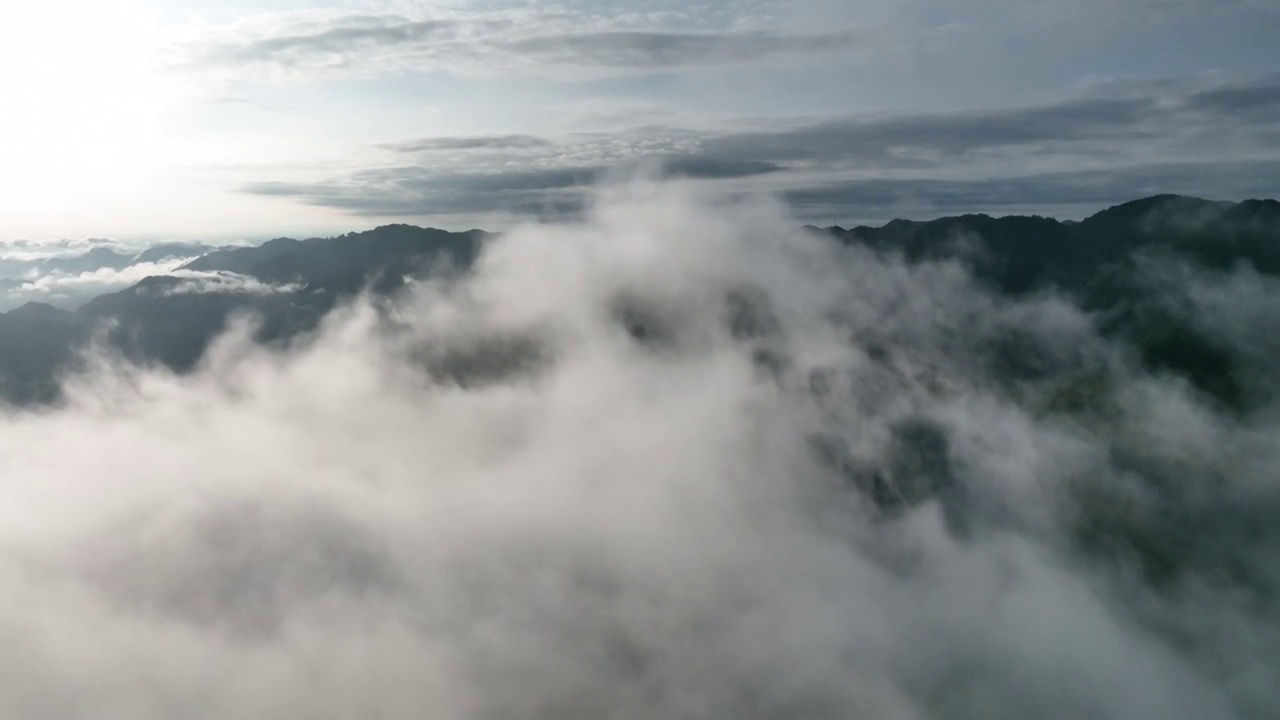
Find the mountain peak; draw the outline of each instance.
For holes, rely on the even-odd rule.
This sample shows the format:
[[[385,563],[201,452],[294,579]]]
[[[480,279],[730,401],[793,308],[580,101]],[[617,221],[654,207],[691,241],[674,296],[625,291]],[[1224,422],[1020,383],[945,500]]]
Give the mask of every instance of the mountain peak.
[[[127,256],[119,252],[113,248],[104,246],[96,246],[82,253],[81,258],[97,258],[102,257]]]
[[[67,314],[69,311],[64,310],[50,304],[38,301],[30,301],[3,314],[12,317],[24,317],[49,316]]]
[[[1216,209],[1223,209],[1230,207],[1233,203],[1209,200],[1197,197],[1167,193],[1154,195],[1113,206],[1097,213],[1088,219],[1139,220],[1155,212],[1171,212],[1179,214]]]

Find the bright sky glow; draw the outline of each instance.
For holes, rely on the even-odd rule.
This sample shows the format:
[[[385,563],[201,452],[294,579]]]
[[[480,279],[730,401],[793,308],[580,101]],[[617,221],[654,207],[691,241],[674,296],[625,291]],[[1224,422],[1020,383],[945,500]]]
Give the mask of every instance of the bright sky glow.
[[[1003,0],[751,0],[747,2],[421,0],[56,0],[0,4],[0,241],[24,237],[223,238],[346,231],[395,220],[452,226],[495,226],[570,200],[576,187],[607,169],[656,159],[709,182],[785,194],[800,213],[836,219],[930,214],[952,208],[1079,212],[1150,191],[1199,192],[1229,197],[1280,194],[1280,62],[1271,28],[1280,27],[1280,6],[1266,0],[1139,0],[1121,4],[1091,0],[1016,3]]]
[[[70,3],[6,3],[0,11],[0,91],[5,109],[0,115],[0,211],[7,218],[27,216],[33,220],[52,215],[68,214],[100,194],[112,195],[133,189],[164,163],[164,141],[159,120],[167,90],[154,66],[161,33],[140,3],[81,0]]]

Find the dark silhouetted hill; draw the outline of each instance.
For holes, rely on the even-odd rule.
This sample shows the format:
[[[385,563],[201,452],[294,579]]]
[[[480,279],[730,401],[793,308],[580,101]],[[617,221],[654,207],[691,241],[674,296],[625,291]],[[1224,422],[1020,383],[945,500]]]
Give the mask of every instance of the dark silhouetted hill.
[[[379,295],[396,292],[408,278],[470,269],[490,235],[482,231],[453,232],[405,225],[387,225],[364,232],[303,240],[279,238],[256,247],[158,246],[135,257],[100,248],[57,263],[66,273],[89,267],[126,267],[132,263],[203,253],[174,276],[150,277],[125,290],[99,296],[72,313],[34,302],[0,315],[0,396],[19,404],[55,399],[58,374],[75,363],[76,351],[100,327],[109,346],[133,359],[185,371],[195,366],[211,342],[238,312],[260,317],[259,340],[280,343],[315,327],[336,304],[365,289]],[[827,228],[819,231],[844,243],[902,256],[911,261],[954,259],[970,267],[978,279],[1000,293],[1014,296],[1058,290],[1094,314],[1103,333],[1127,343],[1148,367],[1178,374],[1230,407],[1247,405],[1233,353],[1206,337],[1185,314],[1158,301],[1139,269],[1145,257],[1166,257],[1207,270],[1228,270],[1244,264],[1265,275],[1280,275],[1280,202],[1261,199],[1232,204],[1164,194],[1115,206],[1077,223],[1042,217],[967,215],[924,221],[895,220],[881,227]],[[1064,404],[1080,394],[1066,393]]]
[[[881,227],[829,228],[822,230],[841,241],[903,256],[911,261],[957,259],[969,266],[978,278],[1004,294],[1019,295],[1052,289],[1067,293],[1085,309],[1096,314],[1104,334],[1130,343],[1148,366],[1181,374],[1202,390],[1234,408],[1246,403],[1231,353],[1194,327],[1189,316],[1155,298],[1149,280],[1138,268],[1143,261],[1160,258],[1211,271],[1226,271],[1245,264],[1263,275],[1280,275],[1280,201],[1251,199],[1237,204],[1173,195],[1159,195],[1111,207],[1079,222],[1064,222],[1042,217],[968,215],[921,222],[896,219]]]

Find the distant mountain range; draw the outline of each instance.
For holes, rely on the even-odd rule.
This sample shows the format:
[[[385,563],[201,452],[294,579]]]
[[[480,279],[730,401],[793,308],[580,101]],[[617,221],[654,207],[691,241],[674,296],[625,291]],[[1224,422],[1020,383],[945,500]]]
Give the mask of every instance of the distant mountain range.
[[[201,244],[167,243],[150,247],[139,253],[124,253],[109,247],[95,247],[81,254],[33,259],[0,259],[0,277],[9,280],[47,273],[77,274],[105,269],[118,270],[137,264],[160,262],[172,258],[190,258],[204,255],[218,249],[213,246]]]
[[[902,251],[911,260],[957,255],[963,252],[956,241],[974,240],[980,253],[972,256],[975,272],[1006,292],[1019,293],[1052,285],[1079,292],[1094,280],[1100,267],[1128,263],[1136,251],[1153,250],[1173,253],[1211,269],[1228,269],[1239,262],[1249,262],[1260,272],[1271,275],[1280,273],[1280,203],[1275,200],[1250,200],[1238,203],[1210,201],[1175,195],[1158,195],[1109,208],[1080,222],[1062,222],[1046,217],[967,215],[922,222],[895,220],[881,227],[825,228],[827,232],[847,242],[864,244],[877,249]]]
[[[139,252],[123,252],[111,247],[98,246],[82,253],[47,257],[0,256],[0,312],[10,310],[32,299],[45,300],[64,308],[74,308],[104,292],[130,284],[147,272],[156,273],[162,265],[170,265],[202,256],[218,249],[212,246],[200,244],[166,243],[153,246]]]
[[[304,240],[281,238],[253,247],[162,245],[133,256],[98,247],[79,256],[29,261],[0,261],[0,275],[12,282],[34,271],[72,274],[124,269],[176,257],[195,257],[170,274],[148,277],[118,292],[99,295],[70,311],[34,301],[0,315],[0,397],[14,404],[50,403],[59,397],[59,376],[78,366],[78,351],[96,337],[128,358],[190,371],[235,312],[250,311],[261,317],[259,340],[279,343],[313,328],[334,305],[366,289],[376,295],[391,295],[411,279],[434,273],[468,271],[492,235],[479,230],[457,233],[405,225],[390,225],[359,233]],[[1169,257],[1209,271],[1249,266],[1265,276],[1280,276],[1280,202],[1256,199],[1234,204],[1164,194],[1116,206],[1076,223],[1042,217],[967,215],[922,222],[897,219],[881,227],[808,228],[836,241],[901,255],[909,261],[957,259],[1000,294],[1021,295],[1057,288],[1095,316],[1103,333],[1130,342],[1148,365],[1182,375],[1203,391],[1231,408],[1246,405],[1230,353],[1207,338],[1179,313],[1150,300],[1151,289],[1135,270],[1141,257]]]
[[[281,341],[313,328],[335,304],[365,289],[384,296],[402,287],[406,279],[451,268],[464,269],[472,264],[488,234],[480,231],[458,233],[391,224],[365,232],[311,240],[275,239],[257,247],[205,248],[205,253],[169,275],[150,276],[123,290],[98,296],[71,311],[34,301],[0,315],[0,397],[16,405],[53,401],[59,396],[59,377],[79,364],[78,352],[96,337],[126,357],[142,363],[158,363],[180,372],[191,370],[234,313],[250,311],[261,318],[260,341]],[[92,273],[98,261],[115,270],[155,258],[171,257],[172,247],[158,247],[133,257],[96,249],[75,258],[60,259],[60,266]]]

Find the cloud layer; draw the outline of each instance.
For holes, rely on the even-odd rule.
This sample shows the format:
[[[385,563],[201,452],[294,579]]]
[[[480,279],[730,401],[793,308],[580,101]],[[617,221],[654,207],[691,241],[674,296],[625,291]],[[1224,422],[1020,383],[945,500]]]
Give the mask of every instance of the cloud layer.
[[[244,72],[265,72],[283,76],[311,72],[369,75],[393,69],[436,67],[466,74],[487,73],[500,69],[540,73],[589,72],[624,73],[759,62],[789,56],[809,56],[849,46],[854,41],[849,31],[801,32],[724,29],[692,32],[664,23],[631,28],[624,18],[595,16],[548,10],[506,11],[474,15],[443,15],[419,19],[397,15],[313,13],[261,18],[256,22],[209,32],[180,51],[185,69],[235,75]]]
[[[197,706],[205,717],[649,718],[654,717],[1224,718],[1273,715],[1280,640],[1275,604],[1276,414],[1225,416],[1178,382],[1142,373],[1068,302],[1047,296],[1016,303],[987,294],[958,263],[911,265],[792,231],[794,221],[768,202],[737,203],[672,184],[632,186],[596,196],[583,223],[522,227],[489,245],[471,277],[424,284],[392,305],[355,304],[289,351],[269,352],[250,344],[246,327],[230,332],[193,376],[179,378],[98,357],[94,373],[71,380],[67,404],[50,412],[1,414],[0,631],[10,658],[0,676],[0,709],[5,716],[167,718]],[[1053,410],[1065,380],[1104,377],[1096,409]],[[1215,309],[1234,285],[1206,283],[1197,303]],[[1243,292],[1275,292],[1246,279]],[[1158,568],[1146,553],[1175,555]]]
[[[25,272],[21,277],[0,279],[0,311],[8,310],[28,302],[42,302],[65,308],[73,308],[92,298],[131,286],[147,277],[171,274],[193,257],[174,257],[158,261],[133,262],[122,267],[105,267],[77,272],[35,267]],[[122,263],[130,263],[129,256],[123,256]]]
[[[648,125],[610,132],[541,137],[528,135],[428,137],[381,145],[394,156],[393,163],[312,181],[259,180],[241,188],[252,194],[287,197],[368,216],[404,217],[496,213],[552,215],[580,205],[591,185],[603,176],[639,165],[661,165],[672,175],[722,181],[731,187],[774,190],[795,203],[792,210],[805,217],[838,221],[877,220],[960,211],[1089,213],[1119,200],[1161,193],[1197,194],[1214,197],[1269,197],[1280,193],[1280,157],[1266,151],[1280,136],[1274,119],[1280,100],[1274,76],[1247,82],[1187,86],[1098,87],[1075,99],[1022,107],[880,117],[852,116],[827,119],[755,120],[753,126],[727,131]]]
[[[1279,192],[1235,163],[1279,160],[1273,27],[1280,25],[1280,5],[1266,0],[1209,3],[1202,0],[1046,0],[1029,5],[1001,0],[733,0],[569,0],[278,0],[266,3],[122,1],[150,8],[98,13],[97,23],[66,20],[99,10],[90,0],[75,0],[84,12],[16,5],[0,22],[12,31],[10,74],[23,91],[0,129],[11,177],[0,198],[8,238],[105,235],[141,240],[169,237],[218,239],[337,234],[363,225],[361,215],[452,227],[494,227],[503,214],[554,216],[582,203],[583,187],[487,191],[494,175],[608,168],[654,156],[717,165],[766,164],[782,171],[716,179],[730,190],[817,191],[841,183],[882,179],[905,191],[890,205],[820,216],[844,224],[939,212],[922,181],[1019,183],[1055,173],[1117,173],[1174,162],[1213,165],[1231,180],[1215,197],[1258,185]],[[1132,183],[1105,198],[1112,205],[1146,192]],[[1059,211],[1042,192],[1020,207]],[[91,117],[78,111],[87,103],[112,110]],[[1075,216],[1101,209],[1091,202],[1067,209]],[[1174,177],[1154,189],[1180,190]]]

